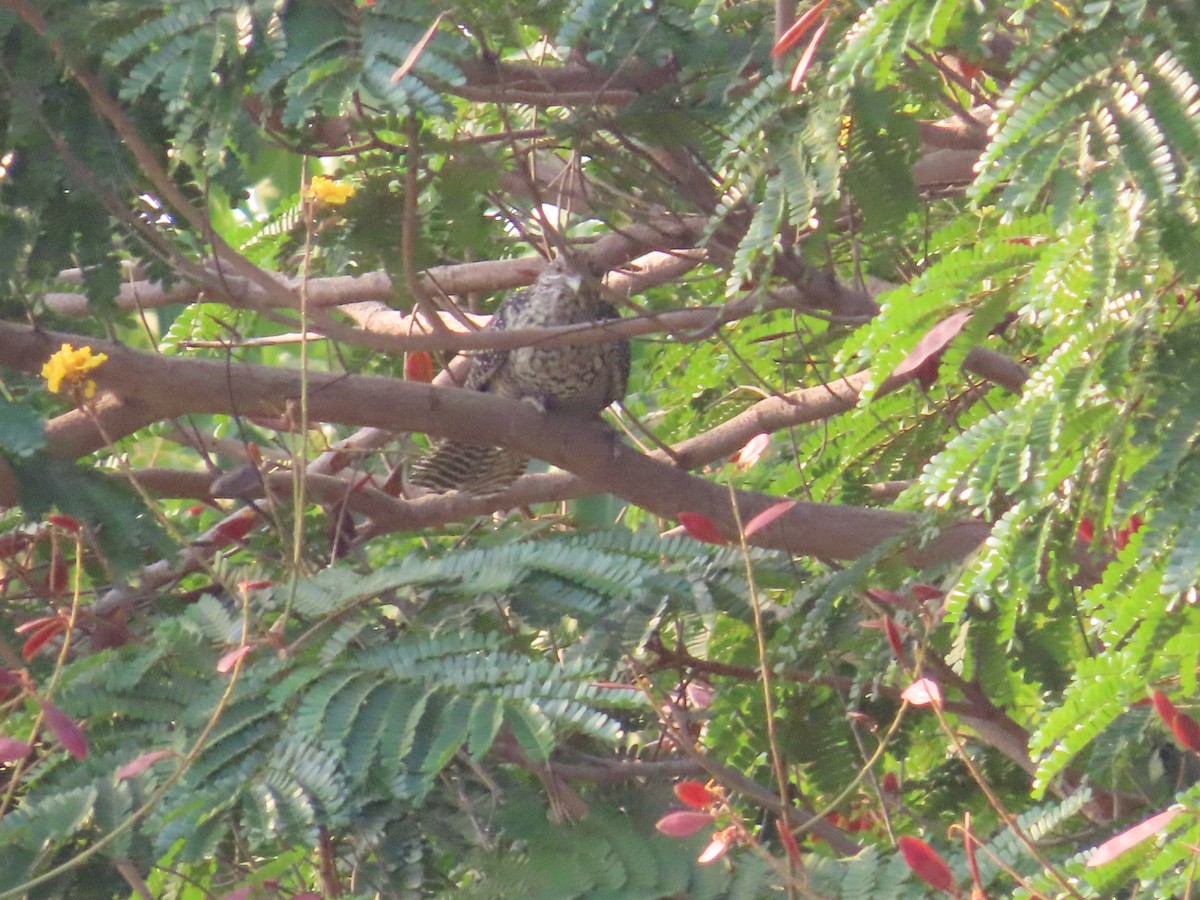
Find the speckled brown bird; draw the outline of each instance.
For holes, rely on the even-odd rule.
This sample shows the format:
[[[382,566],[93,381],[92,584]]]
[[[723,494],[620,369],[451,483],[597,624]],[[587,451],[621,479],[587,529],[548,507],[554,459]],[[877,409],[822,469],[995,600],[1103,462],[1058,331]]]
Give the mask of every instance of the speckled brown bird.
[[[596,416],[625,393],[630,369],[629,341],[619,340],[604,343],[546,348],[533,346],[507,350],[485,350],[473,354],[472,364],[463,387],[532,403],[544,411]],[[529,289],[510,294],[500,305],[485,331],[572,325],[619,317],[616,309],[602,298],[599,281],[561,256],[545,269]],[[408,484],[435,494],[458,490],[480,496],[502,491],[524,472],[529,458],[504,448],[453,441],[435,441],[430,451],[410,467]]]

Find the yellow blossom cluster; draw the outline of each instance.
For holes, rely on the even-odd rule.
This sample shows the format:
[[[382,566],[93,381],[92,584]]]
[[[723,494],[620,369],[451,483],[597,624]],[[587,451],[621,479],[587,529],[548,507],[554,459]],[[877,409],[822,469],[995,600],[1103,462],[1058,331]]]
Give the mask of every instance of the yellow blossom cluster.
[[[323,175],[313,176],[305,195],[306,199],[331,206],[338,206],[344,204],[355,192],[355,188],[348,183],[340,182]]]
[[[52,393],[59,393],[65,384],[72,391],[82,395],[83,399],[89,399],[95,395],[97,385],[85,374],[98,367],[108,359],[105,353],[94,354],[91,347],[84,346],[76,350],[70,343],[64,343],[59,350],[52,355],[42,367],[41,373]]]

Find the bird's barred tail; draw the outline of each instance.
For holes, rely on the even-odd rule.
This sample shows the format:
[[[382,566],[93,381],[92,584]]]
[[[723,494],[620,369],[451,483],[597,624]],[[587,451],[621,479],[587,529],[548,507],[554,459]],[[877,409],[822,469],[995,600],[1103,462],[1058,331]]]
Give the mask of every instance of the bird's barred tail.
[[[428,454],[413,463],[408,474],[409,485],[437,494],[459,491],[479,496],[495,494],[504,490],[523,474],[529,458],[498,447],[448,441],[436,442]]]

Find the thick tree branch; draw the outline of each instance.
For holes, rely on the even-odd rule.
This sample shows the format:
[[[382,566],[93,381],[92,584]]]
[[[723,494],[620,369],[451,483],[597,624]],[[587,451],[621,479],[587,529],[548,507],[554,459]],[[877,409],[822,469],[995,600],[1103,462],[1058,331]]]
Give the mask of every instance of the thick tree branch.
[[[625,447],[603,423],[541,414],[525,403],[472,392],[370,377],[312,373],[308,377],[310,419],[402,431],[421,431],[450,439],[498,444],[538,457],[576,474],[591,485],[668,519],[686,510],[707,515],[729,540],[737,533],[727,489]],[[160,409],[166,417],[187,412],[291,416],[300,395],[301,373],[287,370],[168,357],[131,350],[120,345],[0,323],[0,364],[35,373],[62,342],[87,343],[111,358],[94,373],[101,387]],[[852,559],[900,535],[917,523],[913,516],[881,510],[801,503],[753,537],[756,545],[833,559]],[[960,558],[975,549],[990,531],[985,522],[970,520],[950,524],[926,547],[909,546],[906,556],[917,565]],[[778,502],[778,497],[739,491],[736,497],[742,522]]]

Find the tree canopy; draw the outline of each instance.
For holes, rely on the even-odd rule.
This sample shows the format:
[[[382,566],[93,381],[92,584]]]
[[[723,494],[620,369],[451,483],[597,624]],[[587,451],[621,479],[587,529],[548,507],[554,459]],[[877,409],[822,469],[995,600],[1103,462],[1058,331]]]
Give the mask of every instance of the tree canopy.
[[[0,0],[0,897],[415,897],[544,898],[1190,896],[1200,850],[1200,684],[1200,401],[1200,50],[1194,4],[1167,0],[889,0],[438,3],[413,0]],[[593,421],[458,387],[475,351],[607,342],[629,338],[633,364],[626,398]],[[564,252],[599,273],[621,320],[555,328],[482,329],[499,302]],[[504,447],[541,461],[502,493],[422,495],[405,486],[405,467],[443,438]]]

